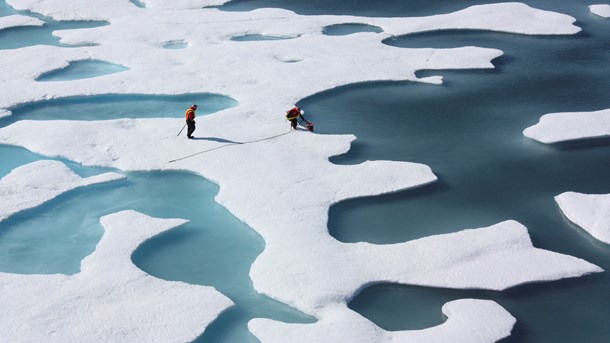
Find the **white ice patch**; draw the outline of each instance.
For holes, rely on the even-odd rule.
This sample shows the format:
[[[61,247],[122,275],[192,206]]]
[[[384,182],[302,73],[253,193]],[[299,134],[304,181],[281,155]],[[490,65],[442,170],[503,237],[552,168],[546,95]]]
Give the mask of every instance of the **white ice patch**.
[[[20,15],[12,15],[0,17],[0,30],[10,28],[30,26],[41,26],[45,24],[45,22],[39,19],[32,17]]]
[[[124,211],[100,218],[105,232],[94,253],[84,259],[81,264],[81,272],[74,275],[24,275],[0,273],[0,297],[2,340],[14,342],[20,341],[89,342],[105,341],[126,342],[180,342],[191,341],[198,337],[211,322],[223,311],[233,304],[230,300],[211,287],[161,280],[144,273],[131,262],[131,254],[142,242],[187,221],[180,219],[161,219],[149,217],[134,211]]]
[[[567,192],[554,197],[565,216],[571,221],[582,228],[597,239],[605,243],[610,244],[610,194],[585,194],[573,192]]]
[[[596,5],[591,5],[589,6],[590,12],[601,17],[606,18],[610,18],[610,5],[606,4],[598,4]]]
[[[34,162],[17,168],[0,180],[0,221],[1,221],[13,214],[27,209],[35,207],[64,193],[75,188],[122,179],[124,176],[117,173],[106,173],[86,178],[82,178],[75,173],[61,162],[48,160]]]
[[[377,245],[366,243],[344,244],[331,238],[306,232],[299,235],[292,230],[282,242],[271,241],[252,267],[251,274],[256,289],[275,297],[280,296],[280,300],[322,318],[326,317],[329,306],[347,302],[366,284],[385,282],[447,288],[503,290],[518,285],[540,281],[549,281],[601,272],[601,268],[581,259],[533,247],[526,228],[516,221],[506,221],[487,228],[466,230],[455,233],[427,237],[404,243],[388,245]],[[296,224],[290,224],[290,216],[279,223],[287,230]],[[298,225],[298,230],[305,231],[319,223],[309,223],[309,225]],[[278,269],[292,276],[289,278],[277,274]],[[312,244],[318,247],[311,249]]]
[[[507,311],[493,301],[473,299],[462,299],[446,303],[442,308],[442,312],[448,318],[443,324],[423,330],[395,331],[387,331],[382,329],[352,310],[339,306],[332,309],[334,313],[330,316],[324,318],[313,324],[296,324],[284,323],[267,319],[254,319],[249,322],[249,327],[252,333],[263,342],[301,342],[306,343],[313,342],[324,343],[347,342],[420,342],[424,343],[461,342],[495,342],[509,335],[516,321]]]
[[[541,117],[539,123],[524,130],[523,134],[528,137],[548,144],[565,141],[606,137],[610,136],[610,109],[591,112],[567,112],[547,114]]]

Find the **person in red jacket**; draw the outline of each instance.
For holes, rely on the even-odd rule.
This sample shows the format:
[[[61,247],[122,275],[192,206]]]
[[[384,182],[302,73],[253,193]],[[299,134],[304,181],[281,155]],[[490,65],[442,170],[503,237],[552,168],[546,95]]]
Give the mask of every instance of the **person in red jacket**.
[[[303,116],[304,112],[304,111],[299,108],[298,106],[294,106],[293,108],[286,112],[286,118],[290,121],[292,129],[296,131],[298,123],[299,118],[303,120],[307,125],[306,126],[307,130],[312,131],[313,131],[313,123],[308,122]]]
[[[192,135],[196,128],[195,125],[195,120],[194,120],[196,116],[197,105],[193,104],[185,113],[186,121],[187,127],[188,125],[187,134],[187,138],[192,139],[193,137]]]

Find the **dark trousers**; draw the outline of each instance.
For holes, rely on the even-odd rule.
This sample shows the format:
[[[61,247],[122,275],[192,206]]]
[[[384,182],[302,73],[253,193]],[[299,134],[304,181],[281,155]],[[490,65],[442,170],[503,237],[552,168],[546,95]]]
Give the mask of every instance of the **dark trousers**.
[[[296,118],[295,119],[291,119],[289,120],[291,123],[291,127],[296,130],[298,122]]]
[[[186,122],[188,127],[187,132],[187,137],[191,137],[192,133],[194,132],[196,127],[195,126],[195,121],[193,120],[187,120]]]

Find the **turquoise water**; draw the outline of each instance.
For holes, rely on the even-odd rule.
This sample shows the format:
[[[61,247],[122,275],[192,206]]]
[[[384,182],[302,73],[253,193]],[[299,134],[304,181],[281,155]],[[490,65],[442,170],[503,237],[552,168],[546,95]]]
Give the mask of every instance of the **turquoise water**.
[[[59,161],[67,165],[73,172],[82,177],[87,177],[99,174],[103,172],[109,171],[109,169],[84,167],[82,165],[66,159],[60,158],[52,158],[34,153],[22,147],[5,145],[0,144],[0,155],[2,159],[2,163],[0,165],[0,178],[4,177],[14,169],[20,166],[43,159],[50,159]]]
[[[16,214],[0,223],[0,271],[27,274],[77,274],[82,259],[93,252],[103,233],[99,217],[125,209],[133,209],[156,217],[189,219],[188,223],[143,244],[133,255],[133,262],[149,274],[168,280],[180,280],[194,284],[211,285],[233,300],[236,305],[221,315],[197,341],[204,342],[257,342],[247,329],[247,322],[254,317],[264,317],[290,322],[312,323],[315,319],[256,292],[248,275],[251,264],[264,248],[264,242],[260,236],[214,201],[219,187],[203,178],[186,173],[170,172],[158,173],[127,173],[124,180],[72,190],[40,206]],[[235,100],[225,96],[201,93],[180,95],[104,95],[92,97],[72,97],[32,103],[11,108],[13,115],[0,120],[0,126],[6,126],[20,120],[57,120],[61,119],[98,120],[129,118],[183,117],[185,108],[197,102],[199,117],[238,105]],[[18,166],[47,158],[19,147],[0,145],[0,178]],[[60,72],[48,75],[40,80],[70,80],[99,75],[109,71],[109,66],[90,61],[76,64]],[[14,29],[15,40],[24,46],[37,41],[29,39],[31,34],[48,44],[45,30]],[[88,168],[64,159],[56,159],[66,164],[80,176],[85,177],[109,171],[101,168]],[[177,45],[166,48],[181,48]]]
[[[169,280],[179,280],[195,284],[212,285],[238,305],[222,316],[199,341],[206,342],[242,342],[255,340],[247,331],[247,321],[255,317],[267,317],[287,321],[311,322],[312,319],[284,305],[257,293],[253,289],[248,274],[251,263],[264,249],[264,241],[253,230],[230,214],[226,209],[214,201],[219,187],[199,177],[185,173],[169,172],[128,173],[126,180],[71,191],[39,207],[19,213],[0,223],[0,270],[6,272],[25,273],[53,273],[72,274],[78,272],[82,258],[92,253],[103,232],[98,218],[105,215],[126,209],[132,209],[157,217],[187,219],[191,222],[143,244],[133,255],[133,262],[148,273]]]
[[[348,154],[332,159],[337,164],[353,164],[369,159],[388,159],[427,163],[439,178],[439,182],[421,188],[385,196],[346,201],[330,208],[329,231],[334,237],[345,242],[366,241],[380,244],[406,241],[425,236],[490,225],[505,219],[517,219],[528,227],[535,246],[576,256],[610,270],[610,247],[596,241],[563,218],[552,197],[568,190],[590,193],[610,193],[610,140],[603,139],[546,146],[524,137],[521,132],[545,113],[564,111],[588,111],[610,108],[607,92],[610,85],[610,21],[589,15],[586,4],[565,0],[527,1],[535,7],[560,10],[576,17],[584,32],[572,37],[534,37],[467,31],[454,31],[398,37],[384,42],[397,47],[445,47],[475,45],[502,49],[507,53],[494,61],[497,69],[489,71],[421,71],[419,75],[445,75],[445,84],[441,86],[403,82],[363,84],[326,92],[300,102],[316,125],[317,133],[356,133],[358,140]],[[102,232],[98,217],[123,209],[135,209],[154,216],[187,218],[191,222],[143,244],[133,255],[133,262],[148,273],[162,278],[214,286],[238,304],[221,316],[198,341],[207,342],[241,342],[256,341],[247,331],[246,322],[253,317],[267,317],[285,321],[310,322],[314,319],[254,292],[248,274],[249,266],[264,247],[263,239],[213,201],[218,187],[200,177],[183,173],[128,173],[126,180],[71,191],[42,206],[21,213],[0,224],[0,270],[27,273],[77,273],[81,258],[91,253]],[[453,290],[382,284],[365,289],[348,306],[387,330],[421,329],[442,323],[441,305],[450,300],[468,297],[496,300],[519,320],[507,342],[607,342],[610,338],[610,323],[608,319],[610,277],[603,273],[576,279],[522,286],[503,292]],[[163,117],[181,117],[190,103],[197,102],[203,111],[214,107],[196,94],[173,97],[128,95],[61,99],[14,108],[15,115],[0,121],[0,127],[21,119],[97,119]],[[366,1],[342,0],[334,1],[254,0],[220,6],[226,10],[243,10],[248,7],[281,6],[306,14],[353,14],[383,16],[424,15],[449,12],[486,1],[412,0]],[[22,148],[0,146],[0,177],[20,165],[43,158]],[[30,37],[27,29],[22,30],[21,44],[30,44],[51,31],[38,30]],[[87,176],[106,171],[67,163],[79,174]],[[228,98],[217,98],[224,107],[236,105]],[[0,0],[0,15],[11,14]],[[0,50],[4,37],[0,30]]]
[[[323,33],[326,35],[335,36],[339,36],[346,35],[363,32],[369,32],[380,33],[384,31],[379,27],[370,25],[354,23],[348,23],[346,24],[340,24],[328,26],[324,28]]]
[[[137,95],[133,94],[103,95],[92,97],[77,97],[63,98],[26,104],[11,109],[13,115],[0,119],[0,126],[6,126],[19,120],[106,120],[124,118],[182,118],[191,104],[198,104],[197,116],[201,116],[217,112],[224,109],[233,107],[239,104],[234,99],[221,95],[202,93],[194,94],[172,95]]]
[[[41,81],[45,82],[52,81],[64,81],[84,79],[121,72],[129,69],[126,67],[99,60],[84,60],[78,61],[70,62],[68,66],[61,69],[48,72],[38,77],[35,81]]]
[[[249,35],[238,36],[232,37],[231,40],[236,41],[260,41],[279,40],[292,39],[292,37],[280,37],[272,36],[257,34],[247,34]]]
[[[60,30],[90,28],[108,25],[108,22],[98,21],[57,21],[39,14],[27,11],[15,11],[12,7],[8,6],[4,0],[0,0],[0,16],[5,16],[17,14],[34,17],[46,22],[43,26],[37,27],[25,27],[9,28],[0,30],[0,50],[14,49],[37,45],[49,45],[65,47],[71,47],[71,45],[60,43],[58,37],[52,35],[52,31]]]

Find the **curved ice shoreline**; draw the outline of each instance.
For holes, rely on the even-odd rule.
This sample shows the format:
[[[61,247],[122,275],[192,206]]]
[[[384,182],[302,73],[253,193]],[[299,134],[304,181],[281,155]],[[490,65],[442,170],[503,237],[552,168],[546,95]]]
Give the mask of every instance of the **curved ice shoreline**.
[[[607,244],[610,244],[610,194],[585,194],[573,192],[565,192],[555,197],[555,200],[566,217],[597,239]]]
[[[507,311],[493,301],[476,299],[461,299],[446,303],[442,308],[442,312],[448,318],[443,324],[423,330],[401,331],[387,332],[348,308],[338,306],[332,309],[334,314],[314,324],[290,324],[273,321],[266,319],[254,319],[249,324],[250,330],[263,342],[358,342],[495,342],[510,335],[512,328],[516,321]]]
[[[596,5],[591,5],[589,6],[591,13],[592,13],[599,16],[603,18],[610,18],[610,5],[606,4],[600,4]]]
[[[77,175],[61,162],[55,161],[44,160],[31,163],[14,169],[11,173],[0,179],[0,213],[0,222],[13,214],[26,209],[35,207],[58,196],[59,195],[75,188],[101,183],[119,180],[124,178],[123,174],[115,173],[106,173],[86,178],[82,178]]]
[[[530,34],[571,34],[579,31],[571,17],[514,4],[476,6],[450,14],[419,18],[361,18],[346,16],[300,16],[288,11],[267,9],[244,13],[232,13],[195,9],[191,11],[153,10],[160,2],[148,1],[146,11],[125,2],[110,6],[102,0],[86,4],[79,1],[10,0],[59,19],[88,19],[107,20],[112,24],[101,28],[55,32],[68,44],[96,43],[100,45],[68,49],[38,46],[0,54],[1,63],[25,62],[1,75],[0,107],[7,108],[25,102],[61,97],[107,93],[181,94],[196,91],[226,94],[240,100],[240,106],[198,120],[198,134],[238,142],[254,143],[228,145],[205,139],[188,142],[174,136],[184,121],[174,119],[120,120],[97,122],[57,121],[21,121],[0,130],[0,142],[20,145],[42,154],[63,156],[87,165],[111,166],[125,170],[189,170],[217,182],[222,188],[216,199],[263,236],[267,247],[251,268],[251,276],[258,291],[319,317],[319,324],[287,327],[314,334],[321,340],[331,340],[330,333],[345,341],[359,321],[344,304],[360,289],[371,282],[390,281],[442,287],[501,289],[528,282],[572,277],[602,271],[597,267],[579,259],[534,248],[524,227],[515,222],[505,222],[490,228],[471,230],[389,246],[339,243],[328,235],[326,224],[329,205],[345,199],[397,191],[437,180],[428,166],[406,162],[370,161],[354,166],[332,165],[327,158],[346,152],[355,137],[294,132],[268,140],[256,141],[288,132],[282,115],[288,105],[323,90],[355,82],[378,80],[416,80],[415,70],[428,69],[494,68],[490,61],[503,53],[499,50],[470,47],[454,49],[399,49],[382,45],[383,37],[422,31],[458,28],[481,29]],[[515,319],[494,303],[462,301],[447,305],[458,319],[473,316],[473,321],[448,321],[441,330],[419,330],[413,338],[442,340],[455,330],[470,338],[475,331],[489,331],[488,339],[495,340],[508,335]],[[128,72],[86,80],[41,85],[33,80],[40,74],[86,57],[101,59],[128,66]],[[40,283],[53,290],[61,276],[17,276],[0,273],[0,284],[36,293]],[[382,27],[386,33],[330,37],[320,34],[324,26],[355,21]],[[247,34],[300,35],[296,39],[263,44],[270,48],[254,49],[259,43],[229,41],[232,36]],[[268,320],[254,320],[250,326],[264,340],[274,341],[284,325]],[[212,293],[215,306],[209,309],[199,327],[180,327],[191,337],[199,333],[228,303]],[[179,51],[160,50],[161,43],[178,37],[188,42],[190,48]],[[119,227],[141,217],[132,213],[119,213],[103,220]],[[84,295],[70,305],[86,308],[103,299]],[[8,301],[4,308],[36,307],[28,300]],[[15,337],[24,339],[49,332],[43,325],[38,333],[16,332]],[[329,323],[345,325],[340,332],[317,331]],[[181,1],[175,8],[193,8],[203,1]],[[124,339],[113,332],[98,333],[108,339]],[[158,282],[150,292],[162,291],[169,283]],[[291,75],[300,82],[286,83],[286,75]],[[483,315],[489,311],[495,313],[493,322]],[[306,147],[297,156],[291,147]],[[441,79],[432,77],[421,81],[439,83]],[[54,325],[69,327],[70,323],[52,321]],[[159,302],[169,307],[174,300],[165,299]],[[204,291],[193,286],[184,293]],[[39,55],[48,56],[44,64],[39,63]],[[515,265],[527,265],[526,271],[515,269]],[[101,276],[99,282],[115,276]],[[109,327],[123,323],[109,321]],[[142,274],[132,269],[129,274]]]
[[[39,19],[27,16],[19,15],[12,15],[8,16],[0,17],[0,30],[11,28],[21,27],[28,26],[40,26],[44,25],[44,21]]]
[[[153,342],[194,340],[217,315],[232,305],[231,301],[213,288],[157,279],[143,272],[130,262],[131,255],[140,243],[174,227],[184,224],[185,220],[152,218],[134,211],[124,211],[100,218],[105,232],[94,253],[81,261],[81,272],[74,275],[24,275],[0,273],[0,305],[4,312],[0,320],[3,340],[14,341],[54,341],[58,342],[75,341],[83,342],[110,341],[139,341]]]
[[[589,112],[567,112],[546,114],[541,117],[539,123],[524,130],[523,134],[528,137],[539,141],[548,144],[574,140],[597,138],[610,137],[610,108],[604,110]]]

